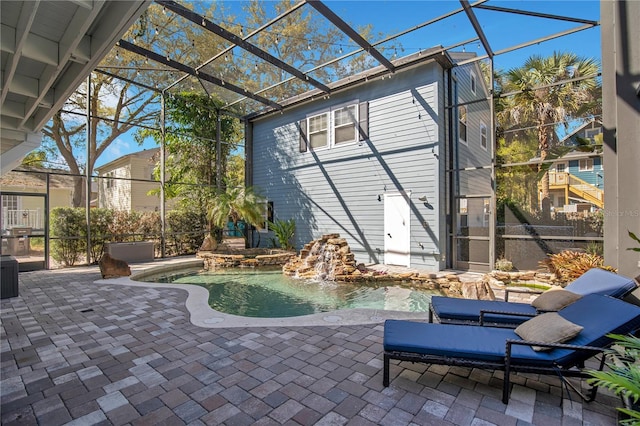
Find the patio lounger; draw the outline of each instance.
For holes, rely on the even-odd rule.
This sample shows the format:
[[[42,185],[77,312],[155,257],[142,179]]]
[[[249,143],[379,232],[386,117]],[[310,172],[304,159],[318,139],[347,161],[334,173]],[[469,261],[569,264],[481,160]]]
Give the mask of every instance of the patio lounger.
[[[557,312],[536,316],[516,329],[431,323],[401,320],[386,320],[384,327],[384,356],[383,385],[389,386],[390,359],[426,363],[479,368],[504,371],[503,402],[508,403],[510,388],[510,372],[519,372],[558,375],[563,382],[578,391],[565,377],[587,377],[581,369],[587,359],[602,351],[612,342],[608,333],[627,334],[640,329],[640,307],[611,297],[593,294],[583,297]],[[560,330],[560,323],[566,321],[578,328],[579,334],[563,343],[541,343],[549,337],[549,333]],[[525,327],[534,330],[535,342],[530,338],[526,340],[518,335],[517,331],[523,334]],[[592,388],[589,396],[579,395],[586,401],[594,400],[597,389]],[[553,349],[545,351],[536,351],[531,347],[536,345]],[[599,364],[602,370],[605,355]]]
[[[508,292],[505,297],[507,301],[490,301],[437,296],[432,296],[429,308],[429,322],[434,322],[435,318],[439,323],[477,325],[481,322],[481,312],[484,312],[483,322],[494,326],[515,327],[538,313],[535,307],[528,303],[508,302]],[[636,283],[633,279],[600,269],[594,268],[588,271],[571,283],[567,285],[564,289],[580,295],[595,294],[605,295],[617,298],[623,298],[636,288]],[[526,293],[536,293],[527,290]]]

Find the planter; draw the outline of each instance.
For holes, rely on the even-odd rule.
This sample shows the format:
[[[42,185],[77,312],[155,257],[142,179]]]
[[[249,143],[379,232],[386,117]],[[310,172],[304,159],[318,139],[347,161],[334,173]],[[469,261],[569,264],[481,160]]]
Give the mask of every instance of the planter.
[[[105,250],[112,258],[116,259],[123,260],[129,263],[142,262],[150,262],[154,260],[154,242],[124,242],[122,243],[105,243]]]

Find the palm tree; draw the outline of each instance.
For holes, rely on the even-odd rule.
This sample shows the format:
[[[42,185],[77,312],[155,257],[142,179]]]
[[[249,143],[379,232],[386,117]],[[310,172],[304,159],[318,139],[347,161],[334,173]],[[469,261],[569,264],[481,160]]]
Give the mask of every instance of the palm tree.
[[[572,53],[555,52],[547,58],[537,55],[530,56],[521,67],[509,70],[505,75],[503,92],[517,92],[506,101],[508,106],[497,115],[503,127],[535,127],[537,134],[540,163],[537,170],[542,174],[541,181],[542,192],[540,202],[543,207],[543,213],[547,218],[550,210],[549,195],[549,175],[544,163],[557,141],[556,126],[560,124],[568,127],[570,121],[581,118],[586,120],[599,110],[599,83],[595,77],[599,70],[599,65],[595,60],[578,56]],[[578,78],[593,76],[595,78]]]
[[[265,219],[264,213],[265,203],[264,199],[258,195],[252,187],[246,187],[230,186],[216,195],[211,202],[211,207],[208,213],[208,218],[211,228],[211,233],[219,243],[222,239],[222,230],[230,219],[232,221],[236,230],[238,229],[238,221],[243,220],[250,225],[262,229]]]

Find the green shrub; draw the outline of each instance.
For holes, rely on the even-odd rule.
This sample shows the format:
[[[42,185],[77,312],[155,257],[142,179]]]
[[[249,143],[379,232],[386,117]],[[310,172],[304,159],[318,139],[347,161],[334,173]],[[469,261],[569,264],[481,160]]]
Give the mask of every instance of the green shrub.
[[[74,265],[79,261],[86,251],[86,221],[84,208],[78,208],[58,207],[51,210],[50,221],[50,230],[52,239],[51,248],[51,254],[53,259],[65,266],[70,266]]]
[[[198,249],[202,244],[206,233],[207,221],[206,214],[187,210],[174,210],[166,213],[167,226],[166,233],[166,243],[167,249],[171,254],[180,255],[196,253]]]
[[[607,351],[610,361],[606,363],[609,371],[588,370],[588,374],[593,377],[587,380],[589,384],[606,388],[622,398],[625,406],[617,409],[628,418],[620,421],[620,425],[640,425],[640,411],[638,411],[638,402],[640,398],[640,338],[630,335],[620,335],[612,334],[615,344]]]
[[[104,244],[109,241],[110,235],[110,228],[113,222],[113,210],[102,208],[91,209],[90,222],[90,227],[91,247],[90,249],[92,262],[97,262],[102,256],[104,252]]]
[[[295,223],[294,219],[289,219],[287,220],[277,220],[274,222],[269,222],[269,229],[273,231],[276,237],[281,248],[287,250],[291,250],[293,247],[290,241],[295,233]]]

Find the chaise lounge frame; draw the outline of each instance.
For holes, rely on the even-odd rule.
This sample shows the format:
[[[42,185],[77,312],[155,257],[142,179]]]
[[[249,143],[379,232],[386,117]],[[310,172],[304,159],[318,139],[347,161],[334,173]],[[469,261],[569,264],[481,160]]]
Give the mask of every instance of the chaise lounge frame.
[[[512,372],[554,375],[559,377],[563,385],[570,387],[587,403],[596,397],[597,388],[592,387],[586,395],[581,393],[566,377],[590,377],[584,369],[585,361],[595,356],[599,357],[599,370],[603,370],[607,355],[607,350],[613,341],[609,334],[624,334],[637,332],[640,328],[640,307],[612,297],[593,294],[587,295],[558,312],[561,317],[584,328],[577,336],[565,343],[546,343],[520,339],[514,330],[488,326],[479,327],[454,324],[439,324],[401,320],[386,320],[383,343],[383,386],[389,386],[390,360],[394,360],[504,371],[502,401],[507,405],[509,398]],[[517,349],[523,346],[541,346],[553,349],[546,352],[537,352],[529,348]],[[504,353],[500,347],[504,341]]]
[[[502,395],[502,403],[508,404],[510,393],[510,374],[514,372],[549,375],[557,375],[564,385],[571,387],[585,402],[590,402],[595,399],[598,387],[592,386],[586,395],[565,378],[570,377],[577,377],[584,378],[591,377],[581,368],[574,366],[570,368],[565,368],[557,364],[547,367],[517,364],[512,363],[511,356],[513,345],[541,346],[580,351],[593,355],[602,354],[599,364],[598,371],[602,370],[606,361],[605,348],[563,344],[550,344],[539,342],[508,339],[506,345],[504,361],[499,363],[495,362],[477,360],[398,351],[384,351],[383,358],[383,385],[388,388],[390,381],[390,363],[392,359],[403,361],[473,368],[491,370],[504,371]],[[583,361],[577,363],[578,367],[583,367]]]
[[[535,295],[543,293],[544,291],[516,289],[505,289],[505,301],[495,301],[459,299],[451,297],[434,296],[429,306],[428,321],[432,323],[471,325],[490,325],[496,327],[515,328],[523,321],[517,317],[532,316],[545,312],[538,311],[528,303],[516,302],[509,302],[509,293],[521,293]],[[565,289],[582,295],[593,294],[599,294],[619,298],[623,298],[637,288],[637,282],[633,279],[594,267],[573,282],[567,285]],[[434,306],[434,301],[438,304],[443,302],[456,303],[461,308],[457,314],[449,316],[449,312],[443,312],[439,314]]]

